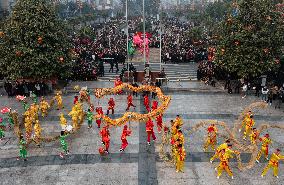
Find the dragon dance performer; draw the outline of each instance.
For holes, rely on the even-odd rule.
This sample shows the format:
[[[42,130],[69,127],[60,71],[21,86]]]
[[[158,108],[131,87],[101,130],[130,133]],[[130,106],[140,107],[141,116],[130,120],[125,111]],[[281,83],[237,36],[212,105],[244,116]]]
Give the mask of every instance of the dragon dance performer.
[[[123,84],[123,83],[119,77],[116,77],[114,84],[114,87],[117,87]],[[120,94],[122,93],[122,90],[121,90],[117,93]]]
[[[259,133],[255,127],[254,129],[253,127],[252,132],[250,135],[251,144],[256,144],[257,140],[259,140]]]
[[[179,116],[181,115],[177,115],[174,121],[174,123],[175,125],[180,127],[181,128],[183,124],[183,121],[181,117]]]
[[[74,96],[73,104],[75,105],[79,102],[79,98],[76,94],[76,96]]]
[[[32,132],[32,128],[33,120],[32,122],[33,118],[31,116],[29,111],[26,111],[24,115],[25,115],[24,120],[25,131],[26,135],[26,139],[29,140],[31,138]]]
[[[69,135],[64,132],[66,131],[61,131],[61,134],[59,139],[60,141],[62,152],[60,152],[60,157],[63,158],[64,158],[64,155],[68,155],[69,154],[68,145],[66,141],[66,137]]]
[[[214,151],[215,151],[217,142],[217,133],[218,131],[216,126],[214,125],[216,124],[211,124],[207,129],[207,137],[206,141],[204,145],[204,151],[205,153],[210,145],[212,149]]]
[[[93,119],[94,119],[92,111],[89,109],[88,108],[87,114],[88,128],[88,129],[92,128]]]
[[[147,94],[145,94],[144,97],[144,105],[147,111],[150,112],[151,110],[150,109],[150,105],[149,98]]]
[[[129,127],[126,125],[125,125],[121,136],[122,146],[121,144],[120,152],[123,152],[125,150],[128,145],[127,136],[130,136],[131,134],[131,130],[127,128]]]
[[[261,177],[264,177],[270,168],[274,169],[273,170],[273,173],[276,178],[280,178],[278,176],[278,172],[279,160],[283,160],[284,158],[284,156],[280,154],[280,149],[276,149],[276,151],[272,154],[270,159],[267,165],[264,169],[261,175]]]
[[[263,154],[264,154],[264,155],[267,161],[268,159],[269,161],[268,156],[269,144],[273,143],[272,142],[270,138],[269,134],[265,134],[265,136],[259,139],[262,143],[261,149],[259,151],[256,158],[256,162],[259,163],[259,160]]]
[[[100,128],[102,120],[103,112],[102,107],[97,107],[96,109],[97,115],[95,116],[96,118],[97,127]]]
[[[219,153],[219,156],[220,162],[216,170],[217,170],[217,179],[219,179],[222,174],[222,173],[224,169],[233,180],[233,174],[230,168],[229,163],[230,156],[225,152],[227,150],[225,149],[221,149]]]
[[[250,115],[250,117],[246,119],[245,125],[245,129],[243,139],[246,140],[246,137],[251,133],[252,129],[252,128],[255,124],[255,121],[253,119],[253,115]]]
[[[27,111],[29,108],[29,106],[27,102],[26,98],[21,101],[24,111]]]
[[[239,132],[241,132],[241,130],[245,128],[247,120],[248,119],[249,119],[252,114],[252,111],[248,111],[244,116],[242,123],[241,128],[239,128]]]
[[[34,130],[34,134],[35,132],[34,136],[34,140],[37,146],[40,146],[41,138],[41,133],[42,129],[40,125],[39,120],[37,120],[35,121]]]
[[[60,113],[60,123],[62,130],[65,130],[66,126],[67,126],[67,122],[66,118],[65,118],[63,113]]]
[[[158,133],[161,133],[163,125],[163,117],[162,119],[163,115],[160,115],[156,117],[156,121],[158,130]]]
[[[38,104],[38,99],[37,95],[33,92],[31,94],[31,98],[33,99],[33,103],[36,104]]]
[[[222,144],[218,146],[218,147],[214,155],[210,160],[210,163],[214,163],[212,162],[219,156],[220,152],[224,149],[224,150],[228,148],[228,144],[230,143],[230,140],[226,140],[225,143]]]
[[[114,113],[115,102],[113,98],[110,98],[109,102],[108,100],[108,105],[107,114],[105,115],[109,115],[109,111],[111,110],[113,115]]]
[[[5,133],[3,129],[1,127],[0,129],[0,141],[5,137]]]
[[[79,113],[74,106],[71,111],[68,115],[71,117],[72,121],[72,127],[75,129],[77,129],[79,125],[78,121],[79,119]]]
[[[152,135],[152,138],[155,142],[156,138],[156,137],[153,129],[154,125],[152,120],[151,119],[150,117],[146,123],[147,140],[148,145],[150,146],[151,145],[150,143],[150,139]]]
[[[23,136],[21,134],[19,144],[19,150],[20,148],[19,153],[19,157],[16,159],[19,160],[20,158],[23,159],[25,161],[27,161],[27,150],[26,145],[27,145],[26,141],[25,141]]]
[[[183,144],[178,144],[175,152],[176,160],[176,172],[184,172],[184,163],[186,156],[186,152],[184,146],[183,148]]]
[[[133,105],[133,99],[131,94],[129,94],[127,98],[128,103],[126,104],[128,104],[127,107],[126,111],[129,111],[129,109],[131,106],[135,108],[136,106]]]
[[[57,92],[54,98],[57,102],[57,110],[60,110],[64,108],[63,104],[62,95],[61,97],[62,92],[60,91],[58,92]]]
[[[45,99],[46,98],[42,97],[40,103],[39,107],[41,111],[42,115],[42,117],[45,117],[47,115],[47,111],[50,107],[48,103]]]
[[[152,103],[152,111],[156,110],[158,107],[158,101],[154,100]]]
[[[107,125],[105,126],[104,126],[102,130],[101,129],[100,134],[102,138],[102,144],[104,144],[105,148],[105,153],[109,153],[110,139],[110,133],[108,128],[110,127]]]

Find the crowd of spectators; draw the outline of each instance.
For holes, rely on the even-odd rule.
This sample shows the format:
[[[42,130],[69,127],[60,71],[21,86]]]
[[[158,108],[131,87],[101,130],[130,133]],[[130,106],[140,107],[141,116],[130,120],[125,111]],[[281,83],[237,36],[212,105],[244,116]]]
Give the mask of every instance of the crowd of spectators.
[[[17,95],[30,96],[32,92],[33,93],[34,93],[38,96],[44,96],[53,91],[53,82],[51,81],[45,81],[47,82],[41,81],[35,81],[31,82],[31,81],[28,82],[24,80],[22,81],[16,81],[14,82],[4,79],[4,88],[7,93],[8,97],[16,96]]]

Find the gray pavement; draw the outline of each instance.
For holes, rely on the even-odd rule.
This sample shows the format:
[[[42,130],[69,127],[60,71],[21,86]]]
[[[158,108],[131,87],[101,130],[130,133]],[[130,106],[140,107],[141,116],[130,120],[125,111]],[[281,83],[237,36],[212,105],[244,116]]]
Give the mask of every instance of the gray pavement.
[[[176,114],[180,114],[184,120],[183,130],[185,135],[187,155],[185,173],[176,173],[174,169],[159,158],[157,145],[161,142],[159,135],[157,141],[149,147],[146,142],[145,123],[129,123],[133,133],[128,139],[129,145],[123,154],[118,151],[121,144],[120,137],[122,128],[111,128],[111,138],[110,155],[101,157],[97,149],[101,146],[98,130],[95,126],[88,131],[86,122],[78,133],[69,136],[67,140],[69,144],[71,154],[63,160],[59,158],[60,145],[59,141],[44,144],[39,148],[33,145],[29,149],[29,158],[27,162],[15,160],[18,155],[17,139],[11,131],[7,132],[7,138],[0,142],[0,185],[19,184],[23,185],[40,184],[52,185],[95,184],[113,184],[138,185],[163,184],[167,185],[178,184],[200,184],[204,185],[227,184],[279,185],[283,183],[284,166],[281,162],[279,169],[279,179],[273,178],[271,170],[265,179],[261,179],[260,174],[266,163],[264,159],[252,169],[242,172],[237,169],[237,164],[234,159],[230,162],[235,179],[231,180],[225,172],[220,179],[216,179],[216,173],[214,169],[218,162],[212,164],[208,162],[213,152],[203,153],[202,148],[205,128],[200,130],[189,136],[188,133],[194,125],[203,120],[215,119],[226,122],[232,128],[233,122],[245,107],[258,99],[252,96],[243,99],[237,95],[230,95],[209,90],[202,90],[202,84],[189,84],[194,91],[169,91],[165,93],[172,96],[171,104],[164,116],[164,123],[169,124],[170,119],[174,119]],[[271,124],[284,124],[284,118],[283,110],[275,110],[272,106],[255,112],[256,124],[267,122]],[[57,135],[60,131],[58,111],[52,110],[47,118],[41,120],[44,135]],[[268,129],[274,143],[271,147],[270,153],[276,148],[284,148],[283,137],[283,131]],[[117,106],[114,117],[119,117],[125,112],[126,104],[126,95],[114,96]],[[22,113],[22,107],[13,99],[2,96],[1,101],[1,106],[10,106]],[[64,112],[69,123],[71,119],[66,115],[70,110],[73,100],[73,94],[67,93],[63,98],[65,108]],[[141,96],[134,98],[134,104],[137,105],[136,112],[145,112]],[[93,95],[91,99],[95,106],[99,105],[106,109],[108,96],[98,102]],[[112,87],[113,83],[97,83],[94,87]],[[248,162],[251,154],[245,152],[241,157],[244,163]],[[71,86],[75,84],[88,85],[89,81],[85,83],[74,82]],[[218,144],[222,143],[224,139],[218,138]],[[165,149],[170,152],[170,147]],[[224,132],[220,127],[220,132]]]

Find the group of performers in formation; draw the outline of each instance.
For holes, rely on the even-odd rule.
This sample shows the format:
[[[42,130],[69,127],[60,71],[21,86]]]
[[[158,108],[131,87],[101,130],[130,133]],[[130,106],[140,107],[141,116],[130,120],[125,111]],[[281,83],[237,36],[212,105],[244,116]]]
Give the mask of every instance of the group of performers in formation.
[[[269,146],[272,142],[270,138],[269,134],[265,134],[262,138],[256,128],[254,127],[255,123],[252,112],[250,110],[245,116],[242,123],[242,127],[239,130],[240,133],[244,128],[243,139],[246,140],[247,136],[250,136],[250,141],[252,144],[256,144],[261,141],[261,148],[258,152],[256,159],[257,164],[258,163],[263,154],[265,158],[268,162],[269,161],[267,165],[262,172],[261,177],[264,177],[270,168],[273,168],[274,176],[278,178],[278,172],[279,160],[283,160],[284,156],[280,154],[280,149],[276,149],[269,159],[268,156],[269,150]],[[240,154],[240,152],[232,149],[233,145],[229,139],[227,140],[216,148],[217,140],[217,136],[218,130],[215,124],[211,124],[207,129],[207,138],[204,144],[204,151],[206,152],[211,145],[212,150],[216,152],[210,160],[211,164],[217,158],[219,158],[220,162],[218,166],[214,169],[217,171],[218,180],[224,170],[228,173],[228,174],[233,180],[233,174],[230,168],[229,163],[229,158],[233,158],[233,154]]]
[[[39,103],[37,96],[33,97],[33,103],[29,106],[25,98],[19,97],[25,111],[23,116],[25,131],[25,135],[20,135],[19,145],[20,155],[17,159],[27,160],[27,145],[33,140],[39,147],[42,139],[41,134],[42,128],[39,120],[39,116],[46,117],[49,109],[50,109],[56,101],[57,105],[57,110],[61,110],[64,108],[61,93],[57,92],[50,104],[46,100],[43,96]],[[102,124],[102,117],[104,113],[101,106],[96,108],[90,103],[90,95],[86,88],[80,91],[80,96],[75,96],[72,109],[68,115],[71,117],[72,125],[67,125],[67,121],[62,112],[59,114],[60,122],[62,129],[59,139],[61,146],[60,158],[64,158],[64,156],[69,154],[66,138],[72,130],[78,129],[86,117],[87,120],[88,128],[92,128],[94,118],[99,130]],[[264,177],[269,169],[273,168],[274,176],[278,178],[278,172],[279,160],[283,160],[284,156],[280,154],[280,149],[276,149],[269,159],[268,156],[269,150],[269,146],[272,142],[268,133],[261,137],[259,131],[254,127],[255,123],[253,115],[250,110],[244,117],[239,133],[243,130],[243,139],[246,140],[249,136],[251,144],[256,144],[261,141],[261,148],[258,153],[255,161],[258,163],[263,154],[265,159],[269,161],[267,165],[260,176]],[[176,116],[175,120],[171,120],[171,128],[169,129],[163,122],[163,115],[158,115],[156,118],[156,123],[158,132],[167,134],[170,138],[172,158],[176,166],[176,172],[183,172],[186,155],[185,144],[185,139],[182,131],[183,121],[179,115]],[[218,130],[216,125],[212,124],[207,128],[207,137],[203,147],[205,152],[207,152],[210,146],[215,153],[210,160],[211,164],[217,157],[221,161],[215,169],[217,173],[218,180],[224,170],[228,173],[228,174],[233,180],[233,174],[228,163],[231,157],[232,159],[234,154],[241,154],[237,151],[232,149],[233,145],[229,139],[219,146],[217,148],[217,140]],[[102,129],[99,131],[103,147],[99,147],[99,153],[102,155],[108,154],[110,145],[110,133],[108,125],[104,125]],[[123,152],[127,148],[128,144],[127,137],[131,135],[131,127],[125,124],[122,131],[120,152]],[[146,122],[147,144],[151,146],[151,136],[154,142],[156,138],[154,131],[154,123],[150,117]],[[152,106],[147,94],[144,94],[144,106],[148,113],[158,108],[158,101],[154,100],[152,102]],[[108,102],[108,107],[106,111],[107,115],[115,113],[115,102],[114,98],[110,98]],[[127,98],[127,111],[132,107],[136,107],[133,103],[133,99],[130,93]],[[83,111],[83,104],[84,100],[88,103],[89,107],[87,111]],[[0,133],[0,139],[5,136],[4,132],[1,128]],[[96,115],[93,114],[95,110]]]

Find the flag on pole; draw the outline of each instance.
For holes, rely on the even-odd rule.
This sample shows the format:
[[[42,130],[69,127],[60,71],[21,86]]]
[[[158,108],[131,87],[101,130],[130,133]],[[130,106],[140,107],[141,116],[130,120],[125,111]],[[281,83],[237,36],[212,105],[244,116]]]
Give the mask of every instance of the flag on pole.
[[[133,46],[133,41],[131,40],[129,40],[128,45],[128,53],[129,55],[133,55],[135,52],[135,48]]]

